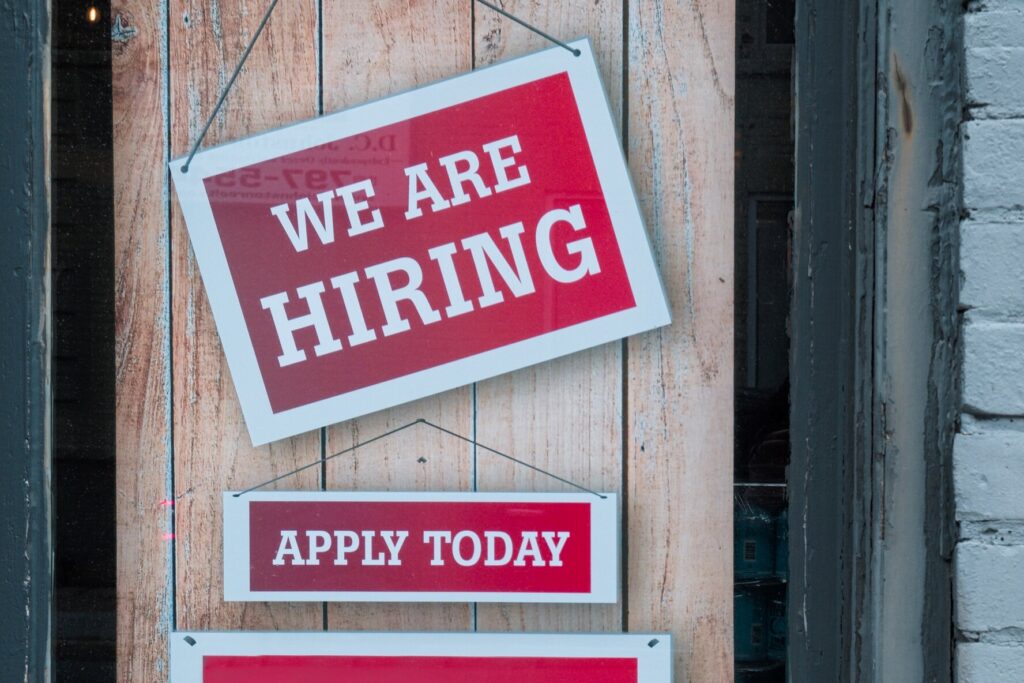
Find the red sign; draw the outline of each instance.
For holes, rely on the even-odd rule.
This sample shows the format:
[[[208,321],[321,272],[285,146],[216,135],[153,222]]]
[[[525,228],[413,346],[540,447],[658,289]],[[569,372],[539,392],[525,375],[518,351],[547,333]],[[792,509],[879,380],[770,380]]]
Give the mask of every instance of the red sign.
[[[637,663],[635,659],[592,658],[522,657],[352,657],[331,656],[309,657],[249,657],[224,656],[204,658],[203,683],[251,683],[255,681],[270,683],[293,683],[298,673],[306,683],[336,683],[342,675],[346,683],[408,683],[414,671],[416,683],[449,683],[453,681],[487,681],[491,683],[521,683],[525,680],[534,683],[633,683],[637,681]]]
[[[618,536],[616,497],[608,494],[491,494],[469,493],[253,493],[237,496],[231,492],[224,495],[225,593],[226,600],[353,601],[616,602],[618,595]]]
[[[292,683],[298,679],[308,683],[409,683],[449,683],[453,681],[486,681],[490,683],[580,683],[668,683],[671,679],[671,639],[666,635],[468,634],[348,633],[174,633],[171,642],[171,683]]]
[[[581,58],[557,48],[333,115],[202,152],[184,173],[180,159],[170,167],[253,441],[264,443],[666,324],[669,315],[598,73],[587,42],[580,42]]]

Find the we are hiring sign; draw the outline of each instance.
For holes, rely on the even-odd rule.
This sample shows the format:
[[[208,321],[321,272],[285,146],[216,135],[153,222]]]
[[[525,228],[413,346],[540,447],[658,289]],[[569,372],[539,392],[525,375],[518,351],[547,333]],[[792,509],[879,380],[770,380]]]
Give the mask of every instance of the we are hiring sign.
[[[574,42],[582,56],[555,48],[372,103],[199,153],[185,172],[180,161],[170,163],[176,189],[252,439],[256,445],[351,418],[663,325],[671,319],[589,43]]]

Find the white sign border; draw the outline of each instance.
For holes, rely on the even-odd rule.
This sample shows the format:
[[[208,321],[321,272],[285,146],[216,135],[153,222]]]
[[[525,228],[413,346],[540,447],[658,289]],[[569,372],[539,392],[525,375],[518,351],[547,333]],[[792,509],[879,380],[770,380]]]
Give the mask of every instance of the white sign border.
[[[673,652],[671,635],[662,633],[648,634],[480,633],[446,633],[246,632],[197,632],[177,631],[170,634],[170,683],[201,683],[203,656],[397,656],[606,658],[634,658],[638,664],[638,683],[670,683],[673,679]]]
[[[230,491],[223,494],[223,571],[224,599],[228,602],[429,602],[538,603],[616,604],[620,598],[621,530],[617,494],[601,493],[604,498],[588,493],[397,492],[341,492],[285,491],[252,492],[239,496]],[[468,591],[436,592],[410,591],[253,591],[250,586],[249,503],[255,501],[288,502],[390,502],[551,503],[586,503],[590,505],[591,589],[589,593],[552,593]]]
[[[671,317],[616,128],[588,39],[571,42],[580,52],[579,58],[559,46],[285,128],[296,135],[263,134],[204,150],[194,157],[187,173],[182,173],[183,157],[170,162],[171,173],[252,442],[256,446],[421,398],[669,324]],[[635,300],[636,307],[528,339],[281,412],[273,413],[203,183],[204,178],[401,121],[563,72],[569,76]]]

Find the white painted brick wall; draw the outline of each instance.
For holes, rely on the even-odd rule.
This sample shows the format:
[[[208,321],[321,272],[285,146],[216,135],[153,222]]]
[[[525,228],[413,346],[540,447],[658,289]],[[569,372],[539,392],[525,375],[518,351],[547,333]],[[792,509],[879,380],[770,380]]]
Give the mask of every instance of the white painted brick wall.
[[[956,611],[959,628],[964,631],[979,633],[1012,629],[1024,624],[1024,546],[1010,546],[978,541],[964,541],[958,545],[956,553],[957,574],[956,581]]]
[[[981,116],[1017,116],[1024,115],[1024,47],[973,48],[967,52],[966,65],[967,83],[971,96],[967,103],[976,110],[981,110]]]
[[[1024,680],[1024,648],[980,643],[965,643],[958,648],[958,683],[1016,683]]]
[[[972,413],[1004,416],[1024,414],[1024,325],[1016,322],[990,322],[969,313],[965,318],[964,343],[964,407]]]
[[[1024,116],[1024,41],[1020,40],[1024,32],[1024,3],[1017,0],[984,1],[984,11],[968,13],[965,19],[965,67],[968,90],[968,102],[979,116]]]
[[[960,537],[955,556],[956,627],[958,635],[956,672],[959,683],[1024,682],[1024,532],[1024,431],[1018,418],[1024,416],[1024,0],[975,0],[966,15],[964,28],[967,99],[971,120],[963,125],[964,206],[970,216],[961,226],[961,304],[967,311],[964,319],[963,406],[970,432],[957,436],[954,452],[954,474]]]
[[[961,266],[964,273],[970,273],[963,281],[960,296],[961,303],[989,319],[1007,319],[1024,320],[1024,223],[997,224],[968,222],[961,226]]]
[[[957,435],[954,451],[957,519],[972,521],[1001,520],[1024,520],[1024,436],[1024,432],[997,431],[975,435]],[[1024,575],[1019,582],[1024,590]]]
[[[980,11],[969,12],[965,17],[965,44],[968,54],[975,49],[1022,46],[1021,37],[1024,32],[1024,4],[1017,0],[984,0],[975,4],[980,6]]]
[[[1024,169],[1024,119],[985,119],[967,122],[963,127],[963,138],[964,202],[967,209],[989,211],[1006,208],[1017,209],[1024,207],[1024,179],[1021,174]]]

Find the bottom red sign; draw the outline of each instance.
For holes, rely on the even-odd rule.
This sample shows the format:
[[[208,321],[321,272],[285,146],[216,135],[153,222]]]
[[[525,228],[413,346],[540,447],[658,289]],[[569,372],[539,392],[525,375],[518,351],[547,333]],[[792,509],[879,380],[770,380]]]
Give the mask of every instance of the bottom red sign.
[[[574,634],[246,633],[174,633],[171,642],[171,683],[294,683],[297,679],[307,683],[409,683],[449,683],[456,681],[498,683],[578,683],[667,683],[671,680],[672,652],[670,636],[663,634],[582,635]]]
[[[251,683],[258,680],[267,683],[294,683],[299,672],[306,683],[337,683],[340,679],[350,683],[408,683],[411,679],[421,683],[450,683],[454,681],[487,681],[491,683],[575,683],[586,680],[590,683],[624,683],[638,681],[636,659],[508,657],[493,658],[471,657],[328,657],[252,657],[222,656],[205,658],[203,665],[203,681],[207,683]],[[409,678],[414,671],[415,679]]]

